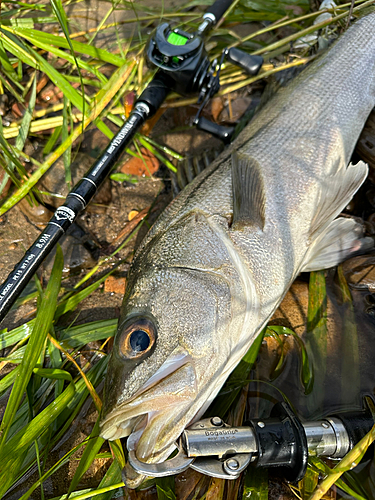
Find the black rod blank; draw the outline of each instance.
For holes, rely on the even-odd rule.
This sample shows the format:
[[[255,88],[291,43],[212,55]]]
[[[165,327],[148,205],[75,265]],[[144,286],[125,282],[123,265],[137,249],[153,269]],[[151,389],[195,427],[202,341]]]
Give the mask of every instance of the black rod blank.
[[[0,322],[3,319],[34,274],[44,259],[51,251],[62,235],[66,232],[77,216],[89,203],[102,183],[110,172],[124,150],[129,144],[136,132],[152,114],[149,107],[146,103],[139,100],[125,123],[112,140],[104,153],[94,164],[80,181],[76,184],[68,195],[64,204],[58,208],[42,233],[26,252],[23,258],[14,268],[0,288]],[[166,87],[159,97],[163,101],[167,94]]]

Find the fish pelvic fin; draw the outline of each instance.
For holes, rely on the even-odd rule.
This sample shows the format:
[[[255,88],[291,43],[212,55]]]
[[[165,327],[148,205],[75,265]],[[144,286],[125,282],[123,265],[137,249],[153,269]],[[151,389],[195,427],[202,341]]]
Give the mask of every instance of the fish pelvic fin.
[[[253,226],[258,227],[263,230],[265,222],[265,198],[264,181],[261,167],[257,160],[247,154],[234,152],[232,155],[232,177],[233,199],[233,220],[232,227],[235,229],[240,229],[245,226]]]
[[[359,161],[356,165],[351,164],[346,168],[338,163],[338,168],[333,171],[329,176],[324,179],[324,183],[321,187],[316,204],[317,210],[310,227],[310,241],[313,243],[320,233],[324,232],[333,219],[336,218],[347,205],[366,178],[368,173],[368,166],[363,161]]]
[[[302,271],[307,272],[329,268],[337,265],[347,258],[369,250],[374,247],[374,240],[369,237],[363,237],[363,229],[361,224],[350,218],[345,218],[341,217],[331,222],[312,245],[308,251]]]
[[[310,230],[310,238],[311,244],[304,261],[301,271],[311,271],[329,268],[338,264],[347,258],[356,254],[364,252],[374,247],[373,238],[363,237],[363,227],[353,219],[347,218],[340,218],[333,220],[345,207],[362,184],[367,176],[368,166],[362,161],[355,165],[350,164],[347,168],[340,166],[327,178],[322,188],[316,205],[318,210],[312,222]]]

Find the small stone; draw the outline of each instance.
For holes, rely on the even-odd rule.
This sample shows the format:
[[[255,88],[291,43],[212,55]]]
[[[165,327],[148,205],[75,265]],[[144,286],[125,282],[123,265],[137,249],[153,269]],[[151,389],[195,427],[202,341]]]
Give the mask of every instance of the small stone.
[[[17,247],[18,246],[17,243],[12,243],[8,246],[9,250],[15,250]]]
[[[31,206],[28,200],[24,198],[20,201],[18,205],[20,209],[29,220],[29,221],[33,223],[39,227],[44,227],[52,216],[52,212],[45,207],[41,204],[33,205]]]
[[[228,100],[228,105],[223,109],[218,118],[218,122],[236,123],[241,117],[245,112],[251,103],[251,97],[239,97],[235,99]]]
[[[105,280],[104,285],[104,291],[108,293],[125,294],[126,280],[124,277],[117,278],[113,276],[110,276]]]
[[[349,259],[342,264],[342,267],[344,274],[349,286],[354,289],[361,290],[370,291],[371,293],[375,292],[375,256],[369,253],[368,255],[358,256]]]
[[[5,116],[8,110],[8,105],[9,99],[7,95],[5,94],[1,94],[0,97],[0,116]]]

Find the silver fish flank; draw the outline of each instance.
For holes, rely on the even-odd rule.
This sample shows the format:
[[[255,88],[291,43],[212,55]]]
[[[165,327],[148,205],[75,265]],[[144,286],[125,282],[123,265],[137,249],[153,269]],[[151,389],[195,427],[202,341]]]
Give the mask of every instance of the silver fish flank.
[[[174,441],[191,422],[200,418],[214,398],[230,373],[238,363],[278,306],[292,282],[300,272],[331,267],[361,248],[372,247],[372,240],[362,237],[360,226],[351,219],[337,218],[366,178],[367,166],[362,162],[348,165],[354,147],[366,120],[375,103],[375,12],[356,22],[329,50],[294,80],[288,87],[279,91],[232,144],[173,201],[150,230],[137,252],[130,271],[117,334],[108,367],[101,435],[111,440],[127,436],[137,428],[143,430],[136,449],[137,458],[148,463],[164,461],[174,448]],[[131,486],[139,485],[140,477],[128,480]]]

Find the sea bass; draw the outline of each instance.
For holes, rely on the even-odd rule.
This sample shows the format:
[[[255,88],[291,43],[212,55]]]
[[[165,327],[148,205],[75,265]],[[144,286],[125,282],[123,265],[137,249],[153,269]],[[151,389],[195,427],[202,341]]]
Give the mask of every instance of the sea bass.
[[[137,428],[141,435],[136,448],[137,459],[147,462],[160,462],[166,459],[174,448],[174,443],[187,425],[201,417],[228,377],[277,308],[298,273],[334,266],[353,252],[372,246],[372,239],[362,238],[360,226],[353,219],[337,218],[366,178],[367,166],[362,162],[348,165],[355,144],[375,101],[375,12],[356,22],[330,49],[268,103],[233,143],[173,201],[150,230],[137,252],[131,268],[106,380],[101,436],[111,440],[127,436]],[[135,486],[140,482],[135,479],[128,482]]]

